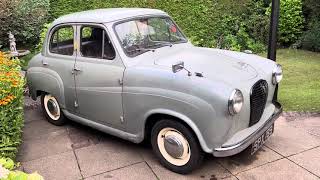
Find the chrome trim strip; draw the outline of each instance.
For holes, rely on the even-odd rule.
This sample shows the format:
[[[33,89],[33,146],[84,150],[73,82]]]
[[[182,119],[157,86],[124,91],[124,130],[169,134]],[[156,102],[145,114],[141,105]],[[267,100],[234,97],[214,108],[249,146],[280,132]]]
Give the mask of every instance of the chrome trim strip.
[[[266,131],[275,121],[280,115],[282,112],[282,108],[281,104],[277,102],[273,102],[273,103],[275,106],[275,110],[274,112],[266,122],[266,123],[245,139],[239,143],[235,145],[227,147],[222,147],[214,149],[212,154],[216,157],[222,157],[231,156],[239,153],[244,150],[250,145]]]

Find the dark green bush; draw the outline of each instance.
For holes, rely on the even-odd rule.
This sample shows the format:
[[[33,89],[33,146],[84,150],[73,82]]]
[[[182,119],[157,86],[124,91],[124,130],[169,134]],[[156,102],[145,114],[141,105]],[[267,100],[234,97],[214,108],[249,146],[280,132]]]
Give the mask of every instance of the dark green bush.
[[[315,51],[320,51],[320,5],[319,0],[303,0],[303,12],[306,19],[306,26],[305,28],[306,30],[303,35],[301,43],[303,49]]]
[[[320,21],[320,5],[319,0],[302,0],[303,4],[303,13],[306,20],[306,24],[313,23],[317,21]]]
[[[11,31],[15,35],[18,45],[21,44],[25,45],[31,44],[35,44],[38,42],[41,29],[42,25],[47,21],[47,18],[49,6],[49,0],[0,0],[0,22],[1,26],[0,37],[0,44],[4,46],[8,46],[8,32]]]
[[[7,46],[8,40],[7,42],[8,37],[7,39],[8,34],[7,34],[10,29],[10,22],[13,21],[12,12],[15,7],[17,4],[17,0],[0,0],[0,28],[1,26],[0,35],[0,48]]]
[[[315,21],[317,22],[312,23],[310,29],[305,32],[303,37],[302,40],[302,48],[309,50],[314,51],[320,52],[320,21]]]

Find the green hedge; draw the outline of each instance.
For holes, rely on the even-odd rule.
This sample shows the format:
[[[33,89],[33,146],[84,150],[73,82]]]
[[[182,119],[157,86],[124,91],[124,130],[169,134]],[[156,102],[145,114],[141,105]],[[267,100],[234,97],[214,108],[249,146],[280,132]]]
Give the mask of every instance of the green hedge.
[[[169,13],[182,29],[189,39],[197,46],[214,47],[236,50],[242,50],[249,49],[255,52],[259,52],[265,50],[268,36],[270,5],[271,0],[160,0],[67,0],[14,0],[8,1],[4,0],[0,0],[0,15],[0,19],[2,27],[3,31],[0,32],[0,45],[7,42],[7,31],[11,29],[17,36],[17,40],[24,44],[28,44],[36,45],[39,41],[39,36],[41,28],[45,22],[50,22],[60,16],[74,12],[100,8],[139,7],[143,7],[159,9]],[[302,14],[302,0],[281,0],[281,13],[279,29],[279,41],[281,45],[288,46],[300,39],[304,25],[304,20]],[[13,9],[11,14],[7,12],[9,8]],[[49,11],[49,20],[47,21],[47,15]],[[318,1],[316,0],[303,0],[306,1]]]
[[[192,42],[198,46],[215,47],[238,50],[250,49],[257,52],[261,51],[265,49],[264,45],[268,26],[268,17],[265,13],[269,3],[264,3],[264,0],[214,0],[160,0],[115,0],[111,1],[91,0],[50,0],[50,10],[51,20],[60,16],[74,12],[92,9],[101,8],[130,7],[143,7],[159,9],[163,10],[173,17],[173,18]]]
[[[23,94],[24,80],[20,74],[20,64],[19,60],[9,60],[7,56],[0,51],[0,113],[0,156],[4,157],[8,157],[14,159],[17,149],[21,142],[21,135],[23,123]]]
[[[302,1],[300,0],[280,0],[280,11],[279,28],[279,32],[278,37],[279,43],[280,43],[285,46],[289,46],[294,43],[295,43],[300,39],[303,32],[304,24],[304,18],[302,12]],[[268,11],[270,15],[270,9]]]
[[[270,5],[271,1],[267,0],[163,0],[159,1],[153,0],[116,0],[112,1],[88,0],[83,1],[77,0],[51,0],[51,12],[52,18],[56,18],[62,15],[73,12],[99,8],[126,7],[146,7],[160,9],[169,13],[179,25],[194,44],[200,46],[211,47],[215,47],[240,51],[245,49],[249,49],[258,52],[265,50],[269,31]],[[302,36],[303,25],[304,19],[302,13],[302,4],[301,0],[281,0],[281,6],[279,32],[279,43],[284,46],[288,46],[297,41]]]

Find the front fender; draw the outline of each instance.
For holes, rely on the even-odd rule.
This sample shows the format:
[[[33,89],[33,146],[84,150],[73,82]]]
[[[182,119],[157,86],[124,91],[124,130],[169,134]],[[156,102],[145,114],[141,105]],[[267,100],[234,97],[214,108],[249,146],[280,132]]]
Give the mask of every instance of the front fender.
[[[212,152],[213,151],[209,148],[200,131],[196,124],[189,118],[186,116],[178,112],[173,111],[168,109],[155,109],[148,111],[145,115],[145,119],[146,119],[151,116],[155,114],[160,114],[169,115],[177,118],[181,120],[187,124],[193,131],[196,135],[201,146],[203,150],[204,151],[208,153]]]
[[[35,100],[37,97],[37,92],[40,91],[46,92],[51,94],[55,97],[56,97],[59,102],[60,106],[65,109],[65,102],[64,89],[63,82],[58,73],[52,70],[46,68],[40,67],[32,67],[28,69],[27,74],[27,82],[29,89],[31,97]]]

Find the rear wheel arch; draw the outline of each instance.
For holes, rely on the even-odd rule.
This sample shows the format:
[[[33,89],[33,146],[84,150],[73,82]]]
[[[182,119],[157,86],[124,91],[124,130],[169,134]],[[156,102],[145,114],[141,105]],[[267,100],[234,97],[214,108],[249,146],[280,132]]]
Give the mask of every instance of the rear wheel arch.
[[[65,108],[65,104],[64,89],[63,82],[58,73],[52,70],[36,67],[38,68],[31,68],[28,70],[27,79],[29,81],[28,85],[31,97],[35,99],[43,93],[49,93],[56,97],[61,105],[61,107]]]

